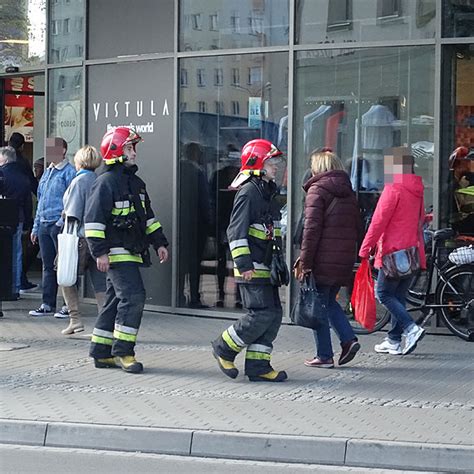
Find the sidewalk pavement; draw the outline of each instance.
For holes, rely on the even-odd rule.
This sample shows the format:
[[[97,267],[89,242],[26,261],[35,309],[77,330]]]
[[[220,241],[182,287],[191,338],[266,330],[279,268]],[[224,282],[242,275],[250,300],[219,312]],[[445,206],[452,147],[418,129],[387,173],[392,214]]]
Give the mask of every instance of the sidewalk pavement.
[[[288,370],[289,381],[279,384],[250,383],[241,375],[235,380],[228,379],[219,371],[210,350],[210,341],[231,323],[223,320],[146,312],[139,335],[137,358],[144,363],[145,373],[138,375],[127,374],[120,370],[94,368],[88,354],[88,339],[95,319],[95,306],[83,304],[87,332],[68,338],[59,332],[68,322],[50,317],[32,318],[26,314],[38,301],[22,298],[19,302],[3,303],[5,317],[0,322],[0,394],[0,442],[7,443],[149,452],[270,461],[300,462],[388,468],[472,472],[474,448],[474,389],[472,365],[474,346],[453,336],[427,335],[410,356],[384,356],[373,353],[373,345],[383,337],[381,333],[361,337],[362,350],[354,361],[347,366],[331,370],[307,368],[301,362],[313,354],[314,345],[311,331],[292,326],[283,326],[275,343],[273,367]],[[236,362],[242,367],[243,355]]]

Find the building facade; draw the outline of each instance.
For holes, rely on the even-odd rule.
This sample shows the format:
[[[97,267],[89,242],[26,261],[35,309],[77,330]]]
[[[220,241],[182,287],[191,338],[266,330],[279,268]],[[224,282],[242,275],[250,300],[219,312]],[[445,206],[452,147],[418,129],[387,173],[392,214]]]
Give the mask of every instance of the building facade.
[[[404,145],[411,146],[416,160],[416,172],[424,178],[426,207],[433,212],[434,227],[446,226],[456,213],[447,161],[454,146],[474,146],[474,0],[183,0],[14,0],[0,0],[0,106],[5,110],[1,133],[6,140],[13,131],[30,132],[27,151],[32,161],[44,155],[44,136],[60,136],[68,140],[71,157],[84,142],[97,146],[108,127],[132,124],[144,139],[137,149],[141,175],[147,182],[153,205],[172,244],[172,263],[144,270],[149,308],[180,313],[231,314],[240,308],[225,233],[234,194],[228,187],[240,167],[239,150],[248,140],[262,136],[278,145],[287,158],[278,178],[287,263],[290,267],[299,252],[291,240],[304,200],[301,186],[308,172],[310,152],[319,147],[332,147],[346,165],[365,217],[369,219],[383,185],[383,158],[385,149]],[[282,288],[282,301],[290,303],[295,288]],[[287,317],[291,305],[285,304]]]

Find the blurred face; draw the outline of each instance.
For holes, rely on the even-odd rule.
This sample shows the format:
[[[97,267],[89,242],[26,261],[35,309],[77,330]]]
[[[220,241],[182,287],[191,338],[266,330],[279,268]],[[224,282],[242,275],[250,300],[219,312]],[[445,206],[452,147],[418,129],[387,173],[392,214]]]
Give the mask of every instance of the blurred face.
[[[411,157],[401,154],[385,155],[384,158],[384,177],[385,183],[394,183],[394,175],[404,175],[413,173]]]
[[[132,144],[128,144],[123,147],[123,154],[127,159],[128,160],[123,163],[127,166],[132,166],[136,164],[136,152],[133,145]]]
[[[58,164],[63,160],[67,150],[63,147],[63,143],[61,139],[55,138],[46,138],[46,156],[45,158],[47,162],[51,162],[54,164]]]

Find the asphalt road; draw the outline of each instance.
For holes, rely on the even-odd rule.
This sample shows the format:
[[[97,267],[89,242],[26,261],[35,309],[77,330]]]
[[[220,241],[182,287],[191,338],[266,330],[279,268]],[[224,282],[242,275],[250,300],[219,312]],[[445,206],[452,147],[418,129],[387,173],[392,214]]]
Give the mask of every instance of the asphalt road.
[[[11,445],[0,445],[0,472],[4,474],[41,473],[56,474],[83,474],[100,472],[101,474],[158,473],[170,474],[174,473],[239,474],[274,474],[325,473],[336,474],[341,473],[400,474],[408,471],[315,465],[246,461],[242,460],[214,459],[138,453],[131,453],[91,450],[36,447]],[[409,473],[414,474],[414,470]]]

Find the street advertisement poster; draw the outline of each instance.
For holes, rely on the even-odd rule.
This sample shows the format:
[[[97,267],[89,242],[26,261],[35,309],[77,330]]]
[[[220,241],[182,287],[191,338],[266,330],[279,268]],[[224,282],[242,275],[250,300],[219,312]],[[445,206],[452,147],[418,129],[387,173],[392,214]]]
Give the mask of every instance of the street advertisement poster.
[[[173,60],[168,58],[152,61],[145,61],[127,64],[111,64],[90,66],[88,77],[87,132],[86,142],[100,149],[101,140],[106,131],[118,126],[132,127],[144,140],[136,145],[138,171],[137,175],[145,181],[155,215],[162,225],[168,240],[172,243],[172,218],[174,205],[173,182],[173,172],[176,165],[173,150],[174,133],[173,118]],[[147,292],[147,304],[171,306],[171,298],[172,266],[170,262],[161,265],[152,250],[152,267],[144,270],[142,274]]]
[[[63,138],[68,144],[68,156],[74,156],[75,152],[80,148],[81,136],[80,130],[81,118],[80,100],[71,100],[69,101],[61,101],[57,102],[56,117],[56,127],[57,131],[56,135]]]
[[[28,92],[34,92],[34,76],[29,77],[23,77],[9,78],[5,79],[5,92],[4,121],[5,135],[4,140],[7,141],[14,132],[19,132],[24,136],[26,142],[33,142],[34,110],[34,99],[33,95],[28,95]]]
[[[262,101],[261,97],[249,97],[249,101],[248,106],[249,107],[248,114],[248,128],[258,128],[261,126],[262,112]]]

